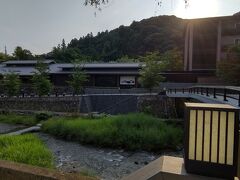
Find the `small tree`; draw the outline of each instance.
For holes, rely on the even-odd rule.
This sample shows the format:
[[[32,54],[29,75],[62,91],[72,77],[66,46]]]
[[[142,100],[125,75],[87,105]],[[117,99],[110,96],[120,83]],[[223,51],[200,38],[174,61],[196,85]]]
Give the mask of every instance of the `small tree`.
[[[52,86],[52,85],[49,79],[48,78],[48,65],[43,63],[43,62],[39,60],[36,66],[36,68],[37,72],[35,72],[32,78],[33,88],[38,95],[41,96],[46,95],[51,92]]]
[[[72,75],[71,74],[71,79],[72,80],[68,81],[68,83],[73,89],[75,94],[78,94],[83,92],[83,88],[85,83],[88,81],[88,77],[84,71],[82,69],[79,64],[75,64],[74,69],[74,71]]]
[[[179,71],[183,70],[184,65],[183,64],[183,56],[181,52],[178,49],[174,48],[176,49],[169,50],[164,53],[161,54],[157,51],[148,53],[144,56],[139,57],[138,60],[138,61],[142,62],[146,62],[150,60],[152,61],[159,62],[158,65],[158,66],[161,70],[162,71]]]
[[[150,94],[153,88],[153,87],[157,86],[161,83],[160,82],[164,81],[165,78],[161,75],[160,76],[161,69],[161,65],[160,67],[159,62],[155,61],[152,59],[148,59],[146,62],[145,66],[143,66],[141,71],[140,72],[140,76],[139,81],[141,85],[145,88],[149,89],[150,92]]]
[[[183,70],[184,67],[183,62],[183,56],[181,52],[177,49],[172,49],[167,51],[161,55],[161,66],[163,67],[161,67],[163,71],[179,71]]]
[[[4,81],[3,82],[6,92],[9,97],[14,96],[18,94],[20,90],[21,82],[18,75],[14,73],[8,73],[10,74],[6,74],[4,77]]]

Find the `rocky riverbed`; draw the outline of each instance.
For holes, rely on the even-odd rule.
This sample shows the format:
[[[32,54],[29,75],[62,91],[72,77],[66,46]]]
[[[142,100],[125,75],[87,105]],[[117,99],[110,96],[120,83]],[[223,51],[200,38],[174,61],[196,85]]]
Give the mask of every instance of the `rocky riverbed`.
[[[89,173],[98,177],[102,179],[111,180],[116,180],[128,175],[133,172],[142,167],[164,154],[155,154],[141,151],[137,152],[127,152],[123,150],[118,150],[98,148],[89,146],[82,145],[78,143],[65,141],[63,140],[57,139],[49,135],[42,133],[36,133],[46,144],[48,148],[52,151],[55,157],[55,162],[58,169],[67,172],[73,172],[71,173],[80,172]],[[182,156],[182,152],[170,152],[165,154],[167,155]]]

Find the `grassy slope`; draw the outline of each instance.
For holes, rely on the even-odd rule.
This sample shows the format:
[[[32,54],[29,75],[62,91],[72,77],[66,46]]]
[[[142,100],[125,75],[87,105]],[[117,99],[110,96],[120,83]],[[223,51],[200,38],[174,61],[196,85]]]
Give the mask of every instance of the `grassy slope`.
[[[23,163],[31,165],[43,167],[52,168],[54,167],[53,162],[53,157],[51,153],[45,146],[37,137],[33,135],[27,134],[28,135],[12,136],[0,136],[0,159],[3,160],[8,160],[16,162]]]
[[[127,115],[121,115],[101,118],[99,119],[66,118],[54,119],[48,121],[43,124],[43,130],[46,132],[61,138],[77,141],[81,143],[86,144],[96,145],[102,147],[123,148],[129,150],[136,150],[159,151],[163,149],[175,149],[177,146],[182,144],[182,129],[173,125],[166,124],[166,123],[161,121],[157,118],[148,115],[142,114],[131,114]]]
[[[9,114],[0,114],[0,123],[18,124],[21,124],[29,126],[37,124],[38,121],[36,120],[34,116],[23,115]]]

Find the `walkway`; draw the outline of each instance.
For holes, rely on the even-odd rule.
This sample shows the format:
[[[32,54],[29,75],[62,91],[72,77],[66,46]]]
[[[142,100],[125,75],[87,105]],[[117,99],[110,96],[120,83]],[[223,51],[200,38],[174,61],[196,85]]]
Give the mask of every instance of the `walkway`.
[[[182,98],[191,98],[201,101],[199,102],[210,103],[214,103],[227,104],[231,105],[240,109],[239,102],[240,104],[240,87],[228,86],[201,86],[203,87],[194,86],[194,87],[183,89],[171,89],[167,91],[167,96],[169,97]]]
[[[41,127],[41,124],[36,124],[38,125],[27,128],[23,129],[13,132],[6,134],[7,135],[19,135],[28,133],[32,132],[36,132],[40,131]]]

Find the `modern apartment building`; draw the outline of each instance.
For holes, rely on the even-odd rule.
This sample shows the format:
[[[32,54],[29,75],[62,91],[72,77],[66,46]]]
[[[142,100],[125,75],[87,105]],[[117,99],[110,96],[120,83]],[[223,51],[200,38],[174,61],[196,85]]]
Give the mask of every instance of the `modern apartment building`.
[[[215,71],[217,63],[226,57],[226,49],[230,46],[236,44],[240,44],[240,15],[237,14],[232,16],[218,17],[195,19],[188,20],[186,28],[185,37],[184,64],[184,71]]]

